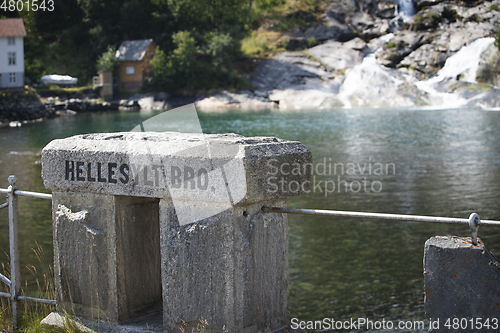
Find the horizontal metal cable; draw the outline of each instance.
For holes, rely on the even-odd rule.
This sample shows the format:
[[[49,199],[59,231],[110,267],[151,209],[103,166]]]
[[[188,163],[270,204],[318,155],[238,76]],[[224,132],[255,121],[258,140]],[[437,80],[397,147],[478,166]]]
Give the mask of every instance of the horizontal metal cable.
[[[10,293],[0,292],[0,297],[2,297],[11,298],[11,294]]]
[[[46,199],[52,199],[52,194],[48,194],[35,192],[25,191],[15,190],[15,195],[20,195],[32,197]]]
[[[19,195],[33,197],[45,199],[52,199],[52,194],[48,194],[35,192],[25,191],[17,190],[17,188],[14,192],[15,195]],[[8,189],[0,189],[0,193],[6,193],[6,194],[10,193],[10,190]],[[0,207],[0,208],[4,208],[2,207]]]
[[[378,213],[355,212],[347,211],[324,210],[308,209],[285,208],[275,207],[263,207],[262,210],[269,213],[273,212],[276,213],[301,214],[306,215],[331,216],[344,217],[367,218],[394,220],[405,221],[426,222],[437,223],[460,224],[469,224],[469,219],[424,216]],[[480,226],[493,226],[500,227],[500,221],[481,220],[479,223]]]
[[[8,207],[9,203],[7,202],[5,203],[1,205],[0,204],[0,209],[7,207]]]
[[[56,305],[56,301],[54,300],[43,299],[30,297],[24,296],[18,296],[17,299],[21,301],[28,301],[32,302],[48,304],[52,305]]]

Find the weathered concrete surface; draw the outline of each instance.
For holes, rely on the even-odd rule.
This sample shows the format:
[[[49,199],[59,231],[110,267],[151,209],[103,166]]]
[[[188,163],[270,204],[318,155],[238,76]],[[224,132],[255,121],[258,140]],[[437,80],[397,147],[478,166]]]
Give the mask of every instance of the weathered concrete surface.
[[[217,332],[268,332],[289,325],[288,308],[288,226],[286,214],[264,214],[261,209],[263,203],[256,203],[225,211],[209,219],[187,226],[179,226],[172,203],[161,200],[160,205],[160,221],[162,245],[162,268],[164,327],[168,332],[181,332],[181,329],[192,328],[204,322],[204,328]],[[274,206],[285,207],[287,203],[283,200],[265,203]]]
[[[486,248],[483,242],[479,240],[477,247],[472,244],[469,238],[448,237],[433,237],[426,242],[424,259],[425,295],[425,304],[427,319],[434,321],[439,320],[439,329],[431,329],[432,332],[449,331],[444,325],[449,318],[466,318],[468,322],[462,321],[463,329],[451,331],[462,332],[492,332],[491,325],[489,330],[485,328],[471,330],[479,326],[471,327],[471,318],[475,326],[477,318],[484,323],[488,318],[493,326],[492,318],[500,319],[500,266],[496,259]]]
[[[158,199],[114,196],[84,193],[53,192],[53,220],[55,289],[58,308],[70,314],[87,318],[104,318],[112,322],[121,322],[150,311],[159,310],[161,306],[161,284],[158,209]]]
[[[214,186],[215,194],[209,195],[212,183],[219,185],[220,173],[211,172],[216,169],[224,169],[232,190],[244,201],[250,202],[303,194],[310,190],[310,182],[295,192],[283,191],[280,186],[277,190],[268,183],[269,174],[272,170],[268,163],[275,165],[298,163],[302,165],[311,162],[312,156],[309,150],[300,143],[268,137],[248,138],[233,134],[217,134],[213,135],[180,133],[126,132],[122,133],[106,133],[79,135],[60,140],[54,140],[42,150],[42,177],[47,188],[56,191],[63,191],[164,198],[170,198],[173,190],[177,199],[194,200],[193,196],[198,196],[198,201],[203,201],[210,205],[227,198],[218,191],[227,191],[226,186]],[[201,180],[192,191],[185,190],[187,185],[191,186],[193,183],[183,183],[181,187],[177,187],[175,170],[184,171],[186,166],[196,172],[203,170],[209,172],[208,184]],[[281,169],[275,176],[288,182],[295,181],[301,182],[311,176],[309,167],[309,175],[281,174]],[[193,181],[200,180],[200,175],[196,174]]]
[[[211,332],[267,332],[284,328],[289,323],[288,254],[288,227],[286,214],[264,214],[261,209],[264,205],[286,207],[286,196],[308,193],[311,185],[312,153],[300,143],[265,137],[247,138],[232,134],[220,135],[139,132],[135,133],[92,134],[52,141],[42,152],[42,172],[45,185],[53,191],[53,209],[56,294],[59,308],[73,315],[115,323],[122,323],[163,308],[163,328],[168,332],[202,331]]]

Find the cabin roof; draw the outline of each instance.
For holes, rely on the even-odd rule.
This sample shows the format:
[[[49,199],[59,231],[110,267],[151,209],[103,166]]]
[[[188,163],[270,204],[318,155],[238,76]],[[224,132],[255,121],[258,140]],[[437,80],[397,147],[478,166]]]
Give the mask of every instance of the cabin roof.
[[[137,40],[123,41],[120,46],[116,52],[115,56],[118,61],[141,61],[146,53],[146,51],[149,46],[153,41],[152,39],[147,39],[145,40]]]
[[[26,32],[23,22],[21,18],[8,18],[4,19],[0,19],[0,37],[24,37],[27,35]]]

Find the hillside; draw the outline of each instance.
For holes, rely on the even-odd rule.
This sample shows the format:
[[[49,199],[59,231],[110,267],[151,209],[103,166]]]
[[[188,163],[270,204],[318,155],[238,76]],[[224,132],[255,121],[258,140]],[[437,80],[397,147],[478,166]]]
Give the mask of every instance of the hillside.
[[[500,1],[440,1],[400,0],[395,2],[383,1],[344,0],[340,1],[322,1],[315,13],[301,12],[297,19],[301,24],[298,28],[279,31],[283,23],[278,20],[262,25],[252,37],[260,42],[267,53],[246,77],[253,88],[244,93],[247,100],[258,100],[262,102],[272,102],[282,109],[349,107],[427,107],[450,108],[463,107],[500,108],[499,76],[500,56],[495,38],[500,21]],[[226,93],[198,102],[204,108],[234,108],[233,101],[243,99]],[[244,102],[239,104],[240,108],[246,107]]]
[[[392,106],[435,105],[434,92],[418,83],[436,75],[450,57],[479,38],[494,37],[500,22],[500,1],[401,0],[393,1],[359,0],[249,0],[215,1],[193,0],[103,0],[69,0],[55,4],[53,12],[39,11],[3,12],[2,17],[22,16],[28,33],[25,45],[26,76],[34,83],[44,74],[57,73],[79,77],[79,84],[86,85],[96,73],[96,60],[105,52],[127,39],[153,38],[158,47],[154,64],[155,78],[145,85],[145,90],[198,94],[216,89],[248,89],[244,96],[221,96],[221,103],[245,105],[247,97],[268,107],[268,103],[279,104],[281,108],[311,105],[307,100],[315,99],[315,106],[380,106],[387,97],[393,96]],[[479,55],[480,66],[476,81],[465,75],[455,83],[449,80],[432,89],[447,93],[451,91],[466,95],[486,92],[497,85],[498,67],[497,49],[490,40]],[[360,78],[367,70],[372,72],[369,80]],[[362,81],[366,90],[357,87]],[[488,106],[496,105],[494,100]]]

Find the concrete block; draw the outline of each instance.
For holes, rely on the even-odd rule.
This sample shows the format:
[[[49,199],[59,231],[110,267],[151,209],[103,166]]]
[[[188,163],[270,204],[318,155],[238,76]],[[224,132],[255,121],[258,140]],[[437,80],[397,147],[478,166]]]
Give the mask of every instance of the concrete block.
[[[233,202],[247,201],[252,202],[305,194],[310,190],[311,167],[299,174],[291,172],[292,164],[304,166],[312,163],[312,153],[301,143],[266,137],[247,138],[233,134],[217,134],[213,135],[181,133],[127,132],[125,133],[103,133],[80,135],[50,142],[42,151],[42,177],[47,188],[57,191],[84,192],[106,194],[163,198],[203,202],[208,206],[227,202],[227,191],[231,192]],[[269,184],[269,175],[276,170],[275,177],[288,183],[295,182],[303,186],[291,188]],[[220,183],[220,174],[224,172],[225,182]],[[280,168],[283,164],[287,168]]]
[[[170,202],[161,200],[160,205],[160,216],[162,265],[164,329],[170,332],[180,332],[197,327],[202,322],[204,328],[217,332],[268,332],[285,326],[289,323],[288,312],[289,299],[288,288],[289,281],[288,264],[288,223],[286,214],[266,214],[261,211],[262,203],[255,203],[225,211],[211,218],[186,226],[180,226],[176,218],[174,207]],[[279,207],[286,207],[286,201],[282,199],[267,203]]]
[[[70,313],[89,319],[104,319],[120,323],[158,309],[163,308],[163,327],[166,331],[179,332],[202,328],[206,331],[250,333],[278,330],[288,325],[288,227],[286,214],[262,213],[263,205],[286,207],[286,197],[308,193],[311,187],[312,153],[301,143],[265,137],[247,138],[232,134],[212,135],[177,133],[128,132],[124,133],[90,134],[52,141],[42,150],[42,176],[46,187],[53,190],[53,209],[56,295],[59,307]]]
[[[161,284],[158,209],[158,199],[114,196],[85,193],[69,193],[53,192],[54,271],[55,275],[56,297],[58,309],[69,314],[91,319],[104,319],[114,322],[121,322],[161,307]]]
[[[500,329],[500,265],[497,260],[486,248],[483,242],[479,240],[477,247],[471,243],[470,238],[448,237],[433,237],[425,243],[424,266],[425,288],[425,306],[427,318],[431,321],[431,332],[449,331],[464,332],[468,331],[481,332],[491,332]],[[479,323],[487,322],[492,325],[496,324],[497,329],[492,330],[493,326],[479,328]],[[457,323],[454,330],[453,323]],[[451,325],[446,327],[447,322]]]

